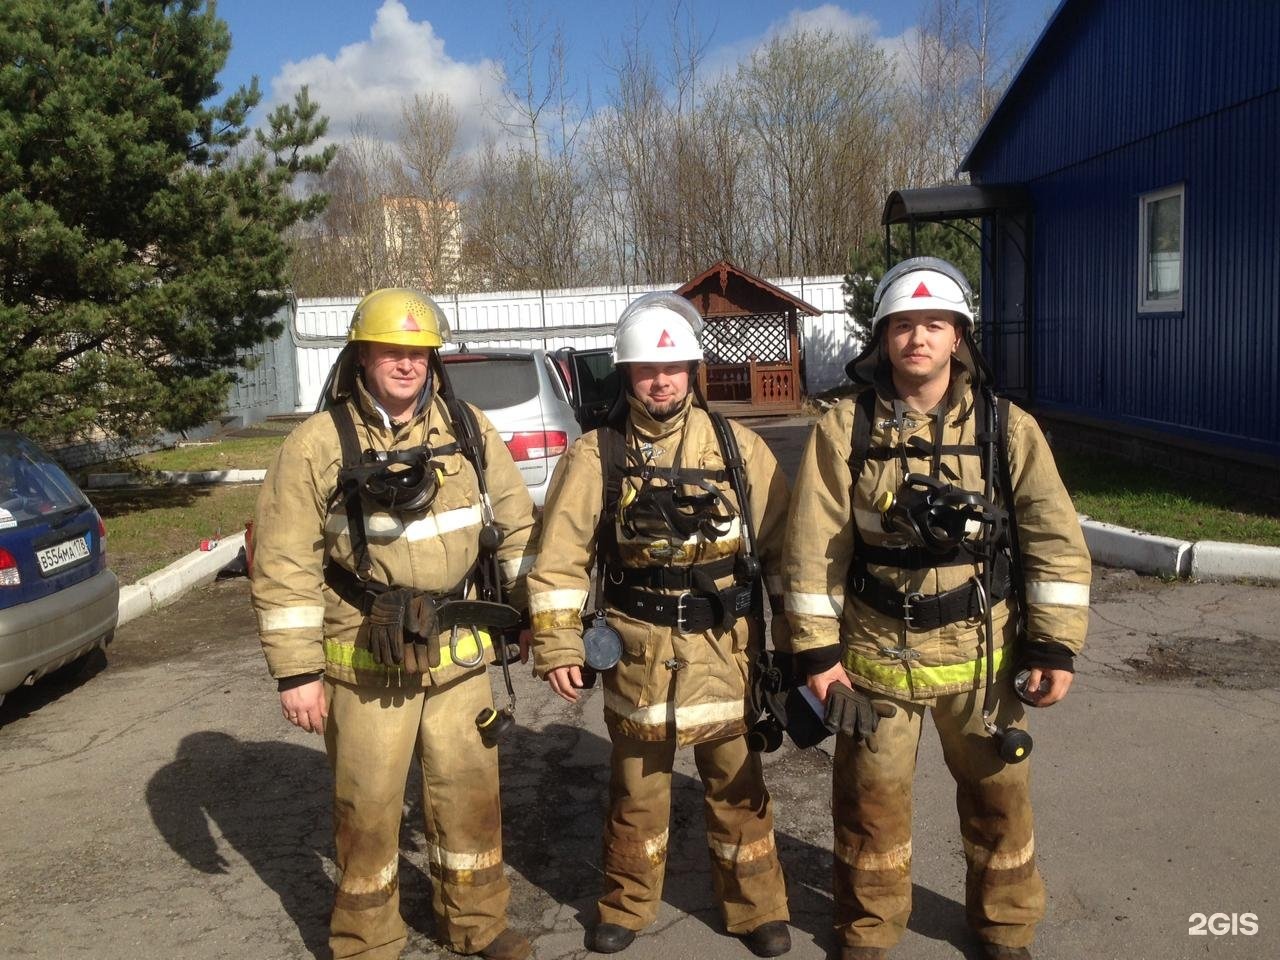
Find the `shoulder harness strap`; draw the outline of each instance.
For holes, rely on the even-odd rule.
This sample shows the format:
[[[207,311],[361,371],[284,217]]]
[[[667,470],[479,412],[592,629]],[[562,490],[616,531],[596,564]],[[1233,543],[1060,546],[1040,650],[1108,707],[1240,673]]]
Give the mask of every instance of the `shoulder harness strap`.
[[[327,409],[339,438],[342,461],[339,486],[333,493],[330,504],[331,511],[339,501],[343,501],[348,523],[348,533],[351,540],[356,569],[356,576],[364,582],[370,579],[372,568],[368,553],[368,546],[363,509],[359,494],[359,482],[349,473],[350,469],[361,464],[363,455],[357,435],[354,414],[349,403],[341,403]]]

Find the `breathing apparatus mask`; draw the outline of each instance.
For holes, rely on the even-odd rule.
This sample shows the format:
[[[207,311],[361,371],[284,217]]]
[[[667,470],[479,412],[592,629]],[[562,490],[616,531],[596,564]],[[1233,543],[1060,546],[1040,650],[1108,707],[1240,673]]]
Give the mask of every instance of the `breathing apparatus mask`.
[[[430,447],[420,447],[413,450],[388,453],[365,451],[365,461],[358,466],[340,469],[338,490],[346,490],[351,484],[356,487],[362,499],[381,510],[391,513],[417,513],[427,510],[437,495],[444,478],[442,465],[432,457],[437,452]]]
[[[646,478],[639,491],[629,486],[625,487],[619,502],[619,524],[628,537],[635,539],[682,542],[699,533],[707,540],[712,542],[728,534],[736,512],[729,500],[707,480],[698,484],[705,492],[685,495],[674,482],[659,485]]]
[[[976,545],[984,532],[993,539],[1000,537],[1008,520],[1007,512],[997,506],[985,496],[955,487],[925,474],[909,473],[897,492],[885,491],[874,502],[885,532],[902,535],[910,542],[934,554],[943,555],[965,545],[967,540]]]

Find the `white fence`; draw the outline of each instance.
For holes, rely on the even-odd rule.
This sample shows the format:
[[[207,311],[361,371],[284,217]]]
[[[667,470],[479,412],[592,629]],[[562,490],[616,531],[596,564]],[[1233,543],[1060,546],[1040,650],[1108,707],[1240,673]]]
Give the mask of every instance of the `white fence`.
[[[573,289],[553,291],[522,291],[444,296],[437,299],[449,322],[455,342],[554,349],[567,346],[582,349],[612,346],[615,322],[626,305],[643,292],[674,288],[668,285]],[[326,375],[341,349],[357,298],[300,299],[286,334],[265,350],[261,370],[274,366],[280,412],[308,412],[315,409]],[[843,365],[857,345],[847,330],[840,276],[771,280],[774,284],[823,311],[815,317],[802,317],[802,349],[804,353],[807,391],[814,394],[843,380]],[[293,384],[291,399],[286,385]]]

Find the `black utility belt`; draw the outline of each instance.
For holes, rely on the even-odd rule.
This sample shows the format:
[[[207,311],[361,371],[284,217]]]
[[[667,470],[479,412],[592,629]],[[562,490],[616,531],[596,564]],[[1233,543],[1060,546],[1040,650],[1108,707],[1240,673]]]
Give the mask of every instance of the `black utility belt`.
[[[734,573],[736,555],[730,555],[711,562],[688,566],[627,567],[611,564],[606,571],[611,585],[646,588],[653,590],[689,590],[698,588],[694,578],[713,581]]]
[[[710,595],[686,591],[677,595],[660,593],[607,582],[604,593],[607,604],[631,617],[654,625],[671,627],[681,633],[697,633],[719,628],[730,629],[735,621],[748,613],[752,604],[752,589],[750,585],[737,585]]]
[[[903,593],[863,570],[850,576],[848,586],[850,593],[884,615],[903,621],[907,630],[920,631],[935,629],[948,624],[979,617],[984,615],[979,587],[971,581],[960,587],[938,594]],[[991,606],[1009,596],[1011,586],[1007,565],[998,565],[987,601]]]
[[[377,581],[362,581],[352,572],[338,564],[332,562],[326,565],[324,573],[325,583],[343,600],[360,611],[364,616],[368,616],[374,600],[379,595],[393,588]],[[436,605],[442,629],[451,628],[455,623],[468,623],[477,622],[452,617],[452,622],[444,623],[446,605],[451,609],[456,603],[466,603],[462,584],[452,590],[440,592],[422,591],[429,594]]]

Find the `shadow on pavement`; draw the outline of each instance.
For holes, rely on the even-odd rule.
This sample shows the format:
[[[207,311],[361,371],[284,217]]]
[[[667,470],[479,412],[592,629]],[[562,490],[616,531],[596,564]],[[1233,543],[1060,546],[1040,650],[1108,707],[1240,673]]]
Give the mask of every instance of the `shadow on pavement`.
[[[331,778],[324,752],[281,741],[245,742],[225,733],[204,730],[182,739],[176,757],[149,780],[145,795],[153,821],[170,847],[196,869],[210,875],[229,873],[229,865],[218,850],[221,839],[246,860],[260,879],[278,895],[284,910],[297,925],[305,946],[317,957],[328,957],[328,921],[333,886],[323,864],[332,858]]]

